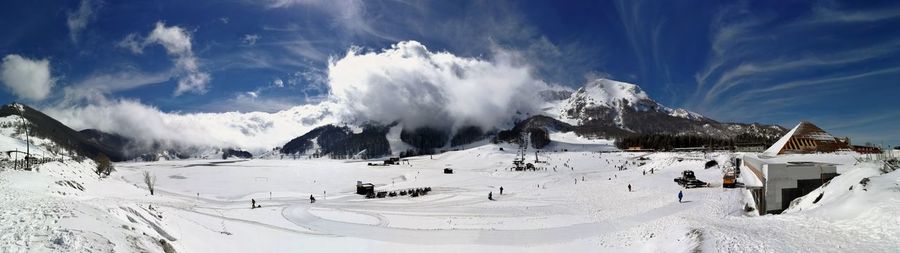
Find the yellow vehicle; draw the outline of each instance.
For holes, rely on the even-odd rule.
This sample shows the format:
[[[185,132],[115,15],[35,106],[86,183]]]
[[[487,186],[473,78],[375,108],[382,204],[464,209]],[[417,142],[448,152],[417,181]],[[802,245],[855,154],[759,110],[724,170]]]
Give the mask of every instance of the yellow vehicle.
[[[728,171],[730,172],[726,172],[723,178],[723,187],[726,188],[735,188],[736,184],[736,180],[735,173],[732,171]]]

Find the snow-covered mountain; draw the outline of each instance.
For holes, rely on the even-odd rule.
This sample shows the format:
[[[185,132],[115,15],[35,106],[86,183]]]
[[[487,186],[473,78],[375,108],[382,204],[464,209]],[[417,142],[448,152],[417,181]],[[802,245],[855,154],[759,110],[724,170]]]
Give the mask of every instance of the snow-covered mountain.
[[[18,154],[20,158],[24,157],[27,148],[32,158],[39,159],[46,158],[51,159],[67,158],[78,159],[85,158],[97,159],[101,154],[114,161],[121,160],[123,154],[121,149],[112,146],[100,145],[89,138],[37,110],[21,104],[14,103],[0,107],[0,138],[7,140],[2,146],[4,155],[11,156]]]
[[[748,134],[768,136],[778,136],[784,133],[785,129],[779,126],[755,124],[731,123],[721,123],[694,112],[679,108],[671,108],[660,104],[648,96],[638,85],[601,78],[590,81],[567,97],[555,96],[543,96],[549,99],[543,108],[543,112],[561,121],[578,127],[580,133],[587,135],[611,137],[632,133],[644,134],[651,133],[659,133],[681,135],[689,134],[707,136],[732,137],[742,134]]]
[[[606,79],[596,79],[588,83],[574,92],[554,108],[560,120],[576,125],[584,125],[596,120],[605,120],[611,117],[616,125],[627,129],[624,120],[626,109],[644,112],[648,111],[661,113],[676,117],[694,120],[701,120],[705,118],[696,113],[683,109],[673,109],[662,105],[651,99],[638,85]],[[597,111],[604,111],[609,115],[598,115]]]

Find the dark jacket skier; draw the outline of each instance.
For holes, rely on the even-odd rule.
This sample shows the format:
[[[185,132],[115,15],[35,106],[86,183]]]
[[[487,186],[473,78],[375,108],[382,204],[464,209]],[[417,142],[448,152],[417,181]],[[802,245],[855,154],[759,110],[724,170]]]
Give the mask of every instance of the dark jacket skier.
[[[313,195],[310,195],[309,200],[310,198],[310,203],[315,203],[316,200]]]
[[[679,191],[678,196],[679,203],[683,202],[682,201],[683,196],[683,192],[681,191]]]
[[[257,208],[256,207],[256,203],[255,199],[251,199],[251,209]]]
[[[489,192],[488,198],[489,200],[493,200],[492,196],[492,192]]]

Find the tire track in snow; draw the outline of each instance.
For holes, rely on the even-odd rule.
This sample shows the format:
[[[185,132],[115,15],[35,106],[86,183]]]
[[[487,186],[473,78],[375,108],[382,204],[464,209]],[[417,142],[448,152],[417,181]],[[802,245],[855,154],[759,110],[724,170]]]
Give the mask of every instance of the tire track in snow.
[[[309,212],[309,205],[301,204],[290,206],[282,210],[282,217],[297,225],[318,232],[336,235],[392,242],[420,244],[478,244],[501,245],[544,244],[564,242],[624,230],[690,209],[699,205],[695,203],[678,204],[674,203],[665,206],[614,221],[606,221],[537,229],[514,230],[480,229],[420,229],[385,227],[324,219]]]

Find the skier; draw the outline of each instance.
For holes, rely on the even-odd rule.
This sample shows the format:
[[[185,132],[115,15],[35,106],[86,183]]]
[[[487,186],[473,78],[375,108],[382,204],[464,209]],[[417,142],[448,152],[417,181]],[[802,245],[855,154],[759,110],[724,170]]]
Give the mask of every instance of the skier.
[[[310,195],[310,196],[309,200],[310,198],[310,203],[315,203],[316,200],[315,199],[313,195]]]
[[[679,203],[682,203],[683,193],[682,191],[679,191],[678,196]]]
[[[504,194],[503,193],[503,189],[504,190],[502,186],[498,189],[500,190],[500,195]]]
[[[628,191],[631,192],[632,191],[632,187],[629,183],[628,185],[627,188],[628,186]]]
[[[494,200],[492,197],[492,192],[489,192],[488,199],[490,200]]]
[[[256,203],[255,199],[251,199],[251,209],[257,208],[256,207]]]

